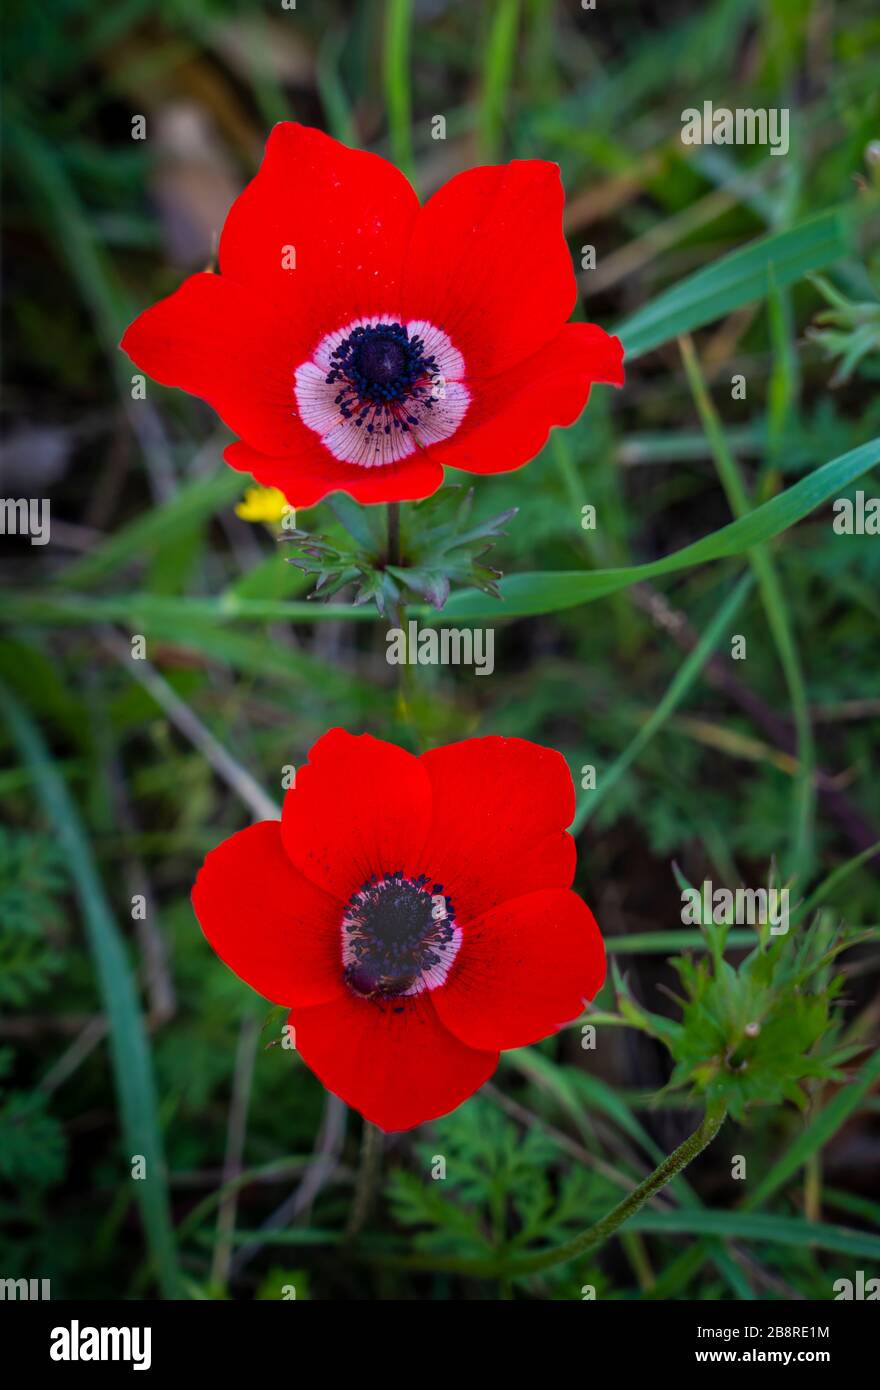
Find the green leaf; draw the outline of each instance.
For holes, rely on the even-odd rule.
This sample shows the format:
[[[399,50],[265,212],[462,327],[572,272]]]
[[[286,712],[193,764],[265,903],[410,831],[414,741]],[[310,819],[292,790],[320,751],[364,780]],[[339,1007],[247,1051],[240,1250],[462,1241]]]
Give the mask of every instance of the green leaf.
[[[577,833],[595,811],[608,791],[612,789],[679,705],[692,685],[697,679],[710,656],[726,634],[753,584],[753,576],[749,574],[742,578],[732,593],[728,595],[708,627],[680,667],[663,697],[646,722],[612,765],[603,775],[600,787],[580,800],[572,825],[572,833]]]
[[[11,1092],[0,1105],[0,1178],[19,1186],[46,1187],[59,1181],[65,1170],[66,1142],[62,1125],[46,1110],[46,1098],[39,1093]]]
[[[63,572],[60,582],[69,587],[87,587],[109,577],[137,559],[154,554],[175,538],[186,533],[201,520],[214,514],[241,494],[247,476],[225,467],[215,474],[187,483],[167,502],[146,512],[128,525],[120,529],[95,549],[70,565]]]
[[[711,947],[703,933],[695,929],[663,930],[617,936],[605,937],[605,948],[610,955],[626,954],[668,954],[683,950],[704,951]],[[754,928],[729,931],[726,943],[728,949],[745,949],[753,947],[759,938]]]
[[[581,1138],[590,1139],[590,1125],[582,1103],[571,1083],[570,1070],[559,1067],[535,1048],[519,1048],[502,1054],[503,1062],[516,1068],[519,1072],[553,1096],[581,1134]]]
[[[492,8],[492,24],[486,41],[482,85],[478,117],[482,157],[487,162],[497,160],[507,105],[510,83],[515,69],[517,53],[517,36],[520,14],[520,0],[499,0]]]
[[[483,620],[544,614],[590,602],[641,581],[650,580],[706,562],[738,556],[780,534],[832,498],[880,462],[880,439],[874,439],[827,463],[780,494],[745,515],[696,542],[655,561],[640,565],[593,571],[538,572],[511,576],[499,581],[502,603],[489,602],[480,593],[468,592],[452,595],[444,610],[443,619]]]
[[[393,162],[411,179],[414,162],[412,143],[412,106],[410,60],[411,34],[413,22],[412,0],[390,0],[385,9],[383,48],[383,70],[385,98]]]
[[[5,597],[0,619],[16,622],[57,625],[123,622],[142,633],[152,626],[173,629],[177,624],[215,627],[237,621],[252,623],[267,621],[321,621],[375,617],[369,610],[360,611],[346,604],[333,605],[294,601],[239,598],[231,588],[219,597],[199,598],[154,595],[140,591],[114,596],[94,596],[81,593],[12,591]]]
[[[766,618],[775,643],[788,688],[797,737],[797,785],[793,813],[791,867],[787,875],[793,882],[805,877],[813,858],[813,848],[816,790],[815,785],[815,751],[802,665],[795,637],[795,626],[785,594],[770,556],[764,547],[750,551],[749,559],[757,580]],[[694,399],[714,457],[717,472],[734,516],[738,518],[750,514],[752,503],[738,461],[727,440],[723,424],[710,395],[690,338],[685,336],[680,344],[683,361]],[[770,307],[778,307],[778,295],[774,290]]]
[[[832,498],[880,462],[880,439],[874,439],[836,458],[738,520],[661,559],[640,565],[593,571],[538,572],[511,576],[500,581],[501,602],[473,590],[451,595],[441,617],[429,608],[412,613],[423,622],[499,619],[549,613],[593,601],[631,585],[711,561],[738,556],[780,534]],[[85,595],[11,592],[5,598],[3,616],[8,622],[88,623],[104,621],[148,622],[151,614],[173,622],[184,617],[207,623],[266,620],[321,621],[343,617],[369,619],[375,616],[370,610],[304,602],[246,601],[229,592],[220,598],[181,599],[137,593],[95,600]]]
[[[628,362],[680,335],[703,326],[769,293],[771,286],[785,287],[843,257],[850,248],[849,209],[837,209],[819,214],[793,228],[760,239],[701,270],[667,290],[615,329],[623,342]]]
[[[345,493],[337,492],[327,499],[327,506],[350,536],[366,551],[371,552],[381,547],[383,538],[378,520],[380,509],[361,506]]]
[[[266,600],[275,601],[296,598],[307,589],[308,578],[286,560],[281,548],[247,570],[229,586],[228,594],[250,601]]]
[[[46,938],[53,927],[56,931],[63,918],[60,903],[67,886],[66,864],[57,843],[48,837],[0,829],[0,1003],[20,1008],[34,995],[48,990],[53,976],[62,969],[62,956],[50,947]]]
[[[175,1298],[179,1285],[162,1140],[159,1130],[150,1054],[137,992],[121,934],[116,925],[73,799],[55,768],[43,737],[17,700],[0,683],[0,708],[27,765],[31,768],[41,803],[66,857],[80,905],[105,1010],[109,1021],[111,1053],[123,1130],[123,1157],[127,1167],[134,1155],[142,1155],[146,1163],[146,1179],[132,1183],[132,1194],[140,1203],[150,1248],[164,1297]]]
[[[761,1241],[803,1248],[816,1247],[841,1254],[876,1259],[880,1258],[880,1236],[823,1223],[809,1222],[800,1217],[787,1217],[693,1208],[678,1210],[649,1210],[644,1208],[629,1219],[628,1229],[663,1235],[725,1236],[740,1241]]]
[[[874,1083],[880,1076],[880,1052],[876,1052],[865,1065],[856,1081],[838,1091],[828,1105],[824,1107],[786,1150],[782,1157],[765,1176],[755,1191],[749,1196],[744,1205],[748,1210],[759,1207],[782,1186],[818,1151],[828,1143],[846,1120],[861,1104]]]
[[[809,898],[797,907],[792,915],[792,922],[796,923],[802,917],[807,916],[826,902],[845,881],[865,863],[872,859],[880,853],[880,840],[840,865],[818,885]]]

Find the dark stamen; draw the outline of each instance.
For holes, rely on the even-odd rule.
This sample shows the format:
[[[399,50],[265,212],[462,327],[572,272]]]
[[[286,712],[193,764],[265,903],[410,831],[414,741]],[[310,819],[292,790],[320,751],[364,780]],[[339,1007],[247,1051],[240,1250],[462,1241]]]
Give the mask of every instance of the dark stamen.
[[[417,336],[410,338],[407,329],[398,322],[356,327],[331,354],[332,367],[326,378],[327,384],[340,383],[342,388],[335,398],[342,420],[354,420],[359,425],[369,409],[385,414],[384,434],[390,433],[392,426],[405,431],[419,419],[406,408],[407,401],[415,401],[425,394],[424,383],[436,377],[439,371],[436,359],[427,353],[422,339]],[[403,418],[398,420],[398,410]]]
[[[452,906],[443,895],[442,885],[434,884],[424,874],[410,879],[399,870],[380,879],[376,875],[351,897],[343,917],[343,955],[346,983],[362,996],[392,998],[414,993],[426,984],[425,975],[437,967],[449,966],[457,949],[455,920]]]

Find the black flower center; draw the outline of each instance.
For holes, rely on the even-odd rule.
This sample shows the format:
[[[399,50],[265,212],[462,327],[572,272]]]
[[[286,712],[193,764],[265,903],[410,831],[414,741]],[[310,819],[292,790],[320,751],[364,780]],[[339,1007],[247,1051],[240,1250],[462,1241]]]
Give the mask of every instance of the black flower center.
[[[362,996],[394,998],[441,984],[457,951],[458,935],[452,904],[444,897],[442,884],[433,884],[424,874],[412,879],[397,871],[381,878],[374,876],[351,897],[343,916],[343,959],[345,979],[351,989]]]
[[[410,335],[401,323],[382,323],[377,325],[357,326],[331,353],[331,368],[326,378],[326,384],[338,384],[340,389],[335,398],[342,419],[366,428],[368,435],[382,429],[388,435],[394,430],[406,432],[420,420],[413,410],[417,405],[431,410],[434,404],[433,381],[440,376],[436,358],[428,353],[422,338]]]
[[[352,365],[355,372],[372,388],[386,388],[397,383],[405,371],[407,363],[407,353],[401,343],[388,336],[378,334],[362,342],[352,355]]]

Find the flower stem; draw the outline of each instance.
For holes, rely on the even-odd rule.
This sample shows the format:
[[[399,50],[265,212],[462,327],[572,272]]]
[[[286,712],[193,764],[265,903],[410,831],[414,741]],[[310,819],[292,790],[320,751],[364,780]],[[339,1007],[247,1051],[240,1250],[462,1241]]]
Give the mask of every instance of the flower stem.
[[[398,682],[398,711],[403,720],[410,728],[417,748],[421,741],[414,719],[412,706],[415,693],[414,673],[410,662],[413,654],[410,653],[405,600],[400,592],[396,600],[388,606],[390,623],[404,634],[405,659],[399,667]],[[401,535],[401,502],[387,503],[387,539],[385,565],[399,567],[402,562]]]
[[[641,1183],[603,1218],[570,1240],[552,1248],[514,1259],[473,1260],[450,1256],[423,1254],[412,1256],[376,1256],[376,1262],[390,1267],[439,1270],[473,1276],[511,1279],[543,1271],[593,1251],[603,1244],[655,1194],[690,1163],[717,1135],[725,1120],[726,1110],[723,1105],[709,1105],[698,1129],[676,1149]]]
[[[399,568],[401,560],[400,535],[400,502],[387,503],[387,564]]]
[[[708,1108],[698,1129],[676,1149],[641,1183],[604,1217],[586,1230],[563,1244],[546,1251],[541,1251],[514,1262],[509,1272],[520,1275],[542,1271],[594,1250],[610,1237],[654,1195],[693,1160],[717,1136],[726,1116],[726,1108],[716,1105]]]
[[[353,1204],[345,1234],[345,1240],[352,1240],[359,1234],[369,1216],[376,1193],[380,1177],[383,1142],[383,1134],[379,1128],[365,1120],[363,1126],[360,1159]]]

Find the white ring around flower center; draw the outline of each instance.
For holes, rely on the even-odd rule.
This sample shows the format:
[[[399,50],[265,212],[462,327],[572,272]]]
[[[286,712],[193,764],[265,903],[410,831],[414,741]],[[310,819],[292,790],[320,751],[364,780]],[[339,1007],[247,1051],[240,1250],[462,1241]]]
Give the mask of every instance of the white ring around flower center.
[[[366,329],[402,322],[387,314],[357,319],[324,337],[310,359],[302,363],[295,371],[295,394],[301,420],[320,437],[323,444],[339,461],[370,467],[392,464],[453,435],[461,425],[470,404],[470,393],[464,384],[465,362],[445,332],[425,320],[415,320],[404,323],[409,339],[421,338],[425,357],[434,360],[437,370],[416,383],[416,388],[400,402],[391,402],[384,411],[371,406],[361,419],[363,403],[357,402],[355,411],[347,416],[338,403],[341,381],[326,381],[335,364],[332,355],[359,326]]]

